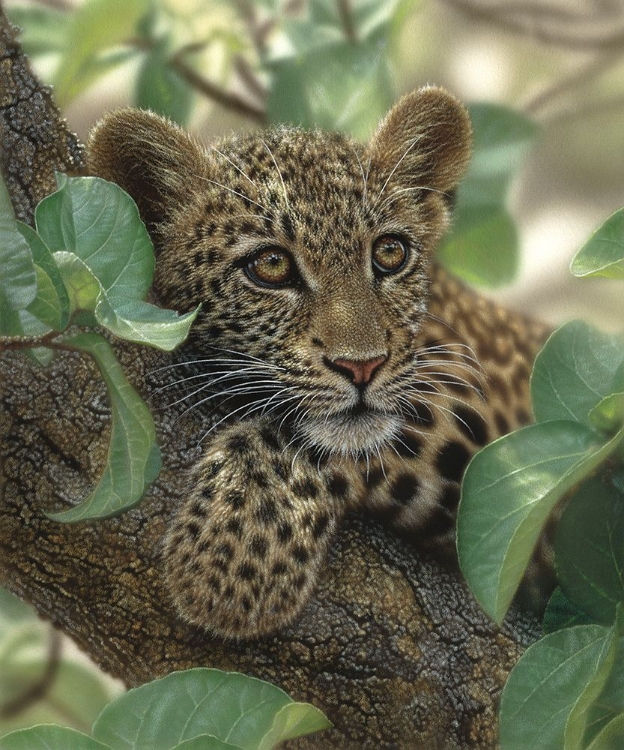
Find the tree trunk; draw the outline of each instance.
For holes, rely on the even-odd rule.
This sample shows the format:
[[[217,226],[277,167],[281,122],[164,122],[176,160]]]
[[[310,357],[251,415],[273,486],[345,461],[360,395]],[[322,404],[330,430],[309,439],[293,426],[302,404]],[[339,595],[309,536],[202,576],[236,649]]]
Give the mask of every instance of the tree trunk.
[[[309,700],[325,711],[336,726],[332,731],[291,744],[303,748],[488,748],[496,746],[496,705],[508,672],[537,630],[536,622],[515,614],[512,623],[499,629],[482,614],[456,572],[418,553],[410,544],[366,517],[352,517],[342,526],[318,589],[298,622],[276,636],[249,643],[223,642],[177,620],[162,583],[161,541],[194,460],[198,459],[201,428],[192,413],[183,418],[150,388],[150,373],[170,361],[169,355],[129,345],[120,348],[120,357],[133,384],[151,400],[164,459],[163,471],[139,507],[111,520],[64,525],[47,520],[44,512],[65,507],[85,495],[100,472],[106,455],[110,419],[104,385],[92,363],[76,354],[61,354],[47,369],[33,365],[16,352],[3,355],[0,370],[0,583],[33,604],[39,613],[68,634],[103,668],[133,686],[175,670],[201,665],[243,671],[279,684],[298,700]],[[81,146],[61,120],[51,98],[31,74],[5,17],[0,15],[0,100],[3,171],[20,218],[32,221],[33,204],[54,187],[53,170],[78,171],[83,163]]]

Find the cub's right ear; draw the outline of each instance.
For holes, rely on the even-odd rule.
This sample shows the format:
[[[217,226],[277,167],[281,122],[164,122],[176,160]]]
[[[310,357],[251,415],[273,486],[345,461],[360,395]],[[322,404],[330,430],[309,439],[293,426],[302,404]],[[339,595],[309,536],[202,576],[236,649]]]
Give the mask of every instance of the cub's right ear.
[[[203,177],[206,163],[205,154],[201,146],[179,127],[168,120],[151,112],[129,108],[115,111],[105,116],[91,132],[88,144],[88,165],[90,174],[115,182],[131,195],[137,204],[142,218],[151,231],[186,203],[195,178]]]

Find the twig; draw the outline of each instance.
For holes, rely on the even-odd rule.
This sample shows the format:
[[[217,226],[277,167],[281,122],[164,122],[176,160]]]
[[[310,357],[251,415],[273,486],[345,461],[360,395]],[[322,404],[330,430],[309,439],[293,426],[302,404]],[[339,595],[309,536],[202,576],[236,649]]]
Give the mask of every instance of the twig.
[[[540,19],[535,4],[529,5],[532,15],[525,14],[525,18],[510,15],[508,5],[482,5],[471,0],[441,0],[446,4],[471,17],[490,22],[513,33],[529,34],[543,43],[581,50],[615,50],[624,46],[624,27],[613,29],[613,25],[616,20],[622,21],[622,14],[616,14],[615,18],[595,19],[592,20],[602,20],[601,27],[590,32],[586,28],[587,24],[592,18],[585,15],[569,15],[564,13],[558,22],[560,28],[550,28],[539,24]],[[562,29],[561,22],[563,18],[571,25],[583,27],[580,32]],[[518,15],[521,7],[515,4],[511,6]],[[555,9],[549,9],[553,14]],[[554,15],[552,20],[555,25]]]
[[[56,679],[61,660],[62,642],[60,633],[56,629],[51,628],[49,637],[48,656],[44,672],[36,682],[25,689],[23,693],[5,704],[0,709],[0,718],[10,718],[18,715],[46,696]]]
[[[194,44],[182,48],[170,58],[169,63],[172,69],[188,84],[204,95],[228,109],[261,124],[266,124],[266,114],[264,108],[256,106],[236,93],[230,92],[220,87],[202,76],[184,61],[184,57],[190,53],[202,48],[204,44]]]
[[[70,12],[76,8],[73,5],[65,0],[34,0],[37,4],[57,10],[64,12]]]
[[[538,94],[522,107],[526,113],[534,116],[545,110],[554,100],[573,91],[595,79],[620,59],[622,53],[612,52],[591,60],[589,64],[564,77]]]
[[[351,43],[357,43],[357,36],[355,26],[353,20],[351,4],[350,0],[337,0],[338,9],[347,41]]]
[[[244,57],[237,55],[234,59],[234,68],[239,78],[253,96],[262,101],[266,100],[268,92],[262,82],[252,69],[249,63]]]

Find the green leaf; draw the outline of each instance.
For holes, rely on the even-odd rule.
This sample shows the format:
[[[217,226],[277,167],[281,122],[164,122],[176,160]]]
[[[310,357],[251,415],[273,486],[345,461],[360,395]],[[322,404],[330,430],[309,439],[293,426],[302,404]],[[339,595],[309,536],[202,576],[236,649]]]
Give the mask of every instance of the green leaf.
[[[148,750],[168,750],[185,741],[207,734],[247,750],[257,750],[273,747],[263,739],[274,731],[274,722],[281,709],[293,703],[286,693],[274,686],[251,677],[236,673],[226,673],[218,670],[198,668],[174,673],[122,695],[105,708],[93,727],[94,736],[119,750]],[[296,711],[285,719],[283,738],[293,736],[289,728],[292,718],[304,729],[321,726],[319,721],[310,722]],[[317,710],[310,707],[316,717]]]
[[[21,6],[9,7],[6,12],[11,22],[23,30],[19,41],[28,57],[61,52],[65,45],[66,30],[71,16],[69,12],[49,7],[40,6],[29,7]]]
[[[514,176],[532,145],[538,132],[536,125],[517,112],[499,105],[479,104],[469,106],[473,127],[474,147],[472,160],[466,176],[458,188],[455,207],[455,220],[452,230],[438,250],[442,262],[454,272],[473,283],[493,287],[511,282],[517,272],[519,252],[517,234],[514,223],[505,207],[508,190]]]
[[[74,729],[53,725],[39,725],[34,727],[15,731],[0,738],[0,750],[69,750],[110,750],[110,747],[94,740],[87,735]]]
[[[53,255],[62,280],[68,294],[71,315],[79,311],[94,313],[101,295],[105,293],[96,276],[82,260],[72,252],[60,251]],[[95,318],[90,323],[95,326]]]
[[[263,738],[258,750],[270,750],[275,747],[281,742],[303,736],[332,727],[332,725],[321,711],[312,705],[304,703],[291,703],[286,705],[277,712],[271,728]]]
[[[554,332],[536,358],[531,379],[531,391],[534,413],[538,422],[556,419],[571,419],[592,426],[589,414],[604,398],[621,389],[621,369],[624,364],[624,336],[603,334],[583,321],[572,321]]]
[[[171,119],[181,125],[186,125],[191,112],[194,96],[192,90],[185,81],[176,75],[169,64],[170,48],[167,38],[155,46],[145,57],[140,69],[136,85],[135,102],[136,106],[142,109],[148,109]]]
[[[160,467],[160,453],[155,441],[155,430],[153,420],[146,405],[128,382],[110,344],[97,333],[83,333],[65,339],[65,343],[92,356],[98,365],[108,388],[112,414],[112,431],[105,469],[94,492],[73,508],[64,512],[47,514],[54,521],[72,522],[95,518],[104,518],[116,515],[138,504],[148,485],[157,477]]]
[[[568,599],[596,620],[608,624],[614,620],[617,604],[624,601],[624,497],[613,486],[598,479],[590,479],[580,487],[569,500],[558,526],[555,544],[556,566],[561,586]]]
[[[122,4],[115,0],[88,0],[72,12],[66,35],[66,41],[63,53],[59,61],[54,80],[55,96],[58,105],[62,109],[92,81],[89,69],[91,62],[102,52],[108,48],[126,41],[131,38],[141,19],[150,9],[150,0],[125,0]]]
[[[185,340],[200,308],[181,316],[174,311],[162,309],[145,302],[130,300],[122,302],[118,301],[113,306],[103,292],[95,309],[95,316],[98,323],[120,338],[130,341],[156,347],[162,350],[171,351]]]
[[[84,262],[97,278],[111,301],[118,299],[144,299],[150,287],[155,263],[153,245],[132,198],[115,184],[96,177],[67,178],[61,175],[59,190],[44,199],[36,208],[36,222],[39,235],[52,252],[65,251],[73,253]]]
[[[587,717],[588,707],[602,688],[608,676],[614,659],[616,638],[615,631],[594,624],[565,629],[548,635],[528,648],[510,674],[502,696],[500,714],[500,728],[501,750],[526,750],[533,747],[542,750],[575,750],[580,747],[580,741]]]
[[[21,331],[12,324],[16,319],[11,313],[27,308],[34,299],[37,291],[36,273],[30,248],[18,230],[9,195],[3,181],[0,176],[0,335],[20,335]]]
[[[573,275],[580,277],[602,276],[620,279],[624,278],[624,207],[610,216],[606,221],[591,237],[572,260],[570,269]]]
[[[594,620],[584,611],[570,601],[562,590],[558,585],[551,596],[545,611],[543,619],[543,629],[546,634],[577,625],[596,624]]]
[[[325,48],[320,55],[317,50],[298,57],[272,64],[273,80],[267,103],[267,114],[272,123],[290,123],[308,128],[320,128],[349,133],[359,139],[367,139],[390,106],[392,98],[392,86],[385,40],[378,37],[373,37],[368,40],[354,44],[339,43]]]
[[[516,591],[544,525],[556,503],[611,455],[622,442],[623,432],[619,433],[607,443],[600,444],[596,433],[576,422],[558,420],[529,426],[498,439],[474,456],[468,467],[464,478],[458,516],[457,542],[460,565],[474,595],[486,612],[498,622],[502,621]]]
[[[442,263],[450,270],[472,284],[495,287],[512,282],[516,275],[519,261],[519,246],[516,227],[513,220],[502,205],[460,205],[456,208],[452,232],[438,251],[438,256]]]
[[[620,750],[624,745],[624,713],[620,713],[605,725],[599,733],[587,747],[585,750]]]

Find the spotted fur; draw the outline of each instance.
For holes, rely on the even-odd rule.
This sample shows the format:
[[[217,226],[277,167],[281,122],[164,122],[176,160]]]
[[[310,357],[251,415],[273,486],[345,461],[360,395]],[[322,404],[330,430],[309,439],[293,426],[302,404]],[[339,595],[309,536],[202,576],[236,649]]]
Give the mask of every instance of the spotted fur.
[[[425,546],[451,547],[461,476],[470,457],[481,445],[529,420],[527,385],[531,362],[545,334],[544,329],[470,291],[439,267],[431,255],[449,225],[452,194],[464,172],[470,156],[470,122],[463,106],[441,89],[425,88],[402,99],[389,114],[367,146],[345,136],[283,127],[229,137],[206,149],[170,123],[150,113],[126,110],[111,114],[96,128],[89,147],[92,173],[116,181],[134,196],[159,251],[153,292],[161,302],[182,312],[204,304],[172,380],[188,404],[205,414],[206,433],[201,436],[203,451],[164,543],[165,570],[180,616],[225,637],[257,637],[289,624],[306,603],[339,520],[349,509],[369,509]],[[248,271],[257,249],[278,247],[287,253],[297,272],[285,286],[265,286]],[[379,273],[370,257],[377,238],[398,237],[409,253],[406,262],[391,274]]]

